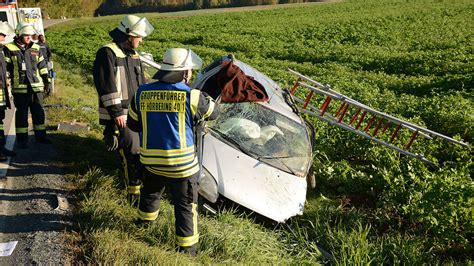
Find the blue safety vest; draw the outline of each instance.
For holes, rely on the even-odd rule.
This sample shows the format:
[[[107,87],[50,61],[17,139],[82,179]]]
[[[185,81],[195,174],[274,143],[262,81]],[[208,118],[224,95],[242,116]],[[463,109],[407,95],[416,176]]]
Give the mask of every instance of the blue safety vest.
[[[140,159],[142,164],[151,172],[156,174],[174,178],[183,178],[194,174],[199,171],[199,167],[194,144],[193,121],[191,102],[191,89],[183,82],[174,84],[161,82],[156,82],[140,86],[135,95],[136,112],[131,112],[132,117],[137,120],[140,118],[142,126],[142,131],[140,134]]]

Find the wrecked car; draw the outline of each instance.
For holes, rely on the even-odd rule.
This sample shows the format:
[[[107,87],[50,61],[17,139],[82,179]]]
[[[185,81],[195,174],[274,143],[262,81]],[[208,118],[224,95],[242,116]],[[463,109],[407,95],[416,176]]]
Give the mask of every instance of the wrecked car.
[[[281,88],[272,80],[252,67],[230,56],[226,56],[217,60],[202,70],[198,75],[192,85],[193,88],[202,90],[218,101],[221,113],[218,119],[207,123],[200,140],[202,165],[199,194],[210,203],[215,203],[220,199],[230,200],[252,211],[277,222],[284,222],[290,217],[302,214],[305,202],[307,187],[307,179],[312,162],[312,129],[297,113],[291,103],[288,91]]]

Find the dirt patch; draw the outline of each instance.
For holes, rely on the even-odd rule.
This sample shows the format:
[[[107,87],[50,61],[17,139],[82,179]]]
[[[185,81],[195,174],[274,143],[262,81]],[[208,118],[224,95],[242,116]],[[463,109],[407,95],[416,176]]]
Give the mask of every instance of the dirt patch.
[[[65,236],[66,229],[72,227],[71,210],[58,210],[58,196],[71,198],[72,184],[65,180],[61,165],[57,160],[59,155],[53,145],[35,143],[30,136],[29,149],[16,149],[17,156],[13,158],[7,174],[7,178],[0,181],[0,242],[19,241],[11,257],[0,257],[0,264],[5,265],[32,264],[70,264],[71,252]]]

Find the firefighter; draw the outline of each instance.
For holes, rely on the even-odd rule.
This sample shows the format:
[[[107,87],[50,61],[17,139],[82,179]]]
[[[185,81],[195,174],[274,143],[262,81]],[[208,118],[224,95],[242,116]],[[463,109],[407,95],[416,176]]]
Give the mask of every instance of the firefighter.
[[[33,26],[29,24],[19,23],[17,28],[18,32],[18,36],[14,38],[13,42],[5,45],[4,50],[5,58],[7,65],[7,70],[10,76],[12,87],[12,92],[16,109],[15,120],[17,143],[17,148],[28,148],[28,109],[30,109],[33,122],[33,126],[36,142],[48,144],[52,142],[46,137],[45,119],[45,115],[43,106],[44,88],[48,88],[50,82],[46,62],[43,57],[39,46],[31,41],[31,36],[37,33]],[[47,90],[45,94],[50,94]]]
[[[93,66],[94,83],[99,97],[99,123],[105,126],[104,133],[104,140],[107,150],[112,151],[118,150],[123,169],[122,173],[126,183],[130,204],[136,205],[139,197],[142,171],[139,159],[139,138],[137,133],[131,131],[126,127],[126,123],[129,101],[133,96],[140,85],[144,83],[144,75],[141,62],[138,54],[135,50],[139,45],[143,38],[151,34],[154,29],[146,18],[142,18],[132,15],[127,15],[122,19],[117,28],[108,33],[113,41],[98,50]]]
[[[49,78],[51,79],[55,78],[55,73],[53,70],[52,54],[51,50],[49,46],[46,42],[45,37],[43,34],[39,34],[37,38],[38,38],[38,42],[37,43],[40,47],[40,51],[42,52],[43,56],[46,61],[47,65]],[[53,87],[52,88],[52,83],[50,83],[48,88],[46,89],[51,92]]]
[[[175,217],[175,226],[178,250],[192,255],[196,255],[199,236],[197,226],[197,181],[199,173],[199,166],[196,152],[193,128],[201,121],[216,119],[219,110],[211,97],[201,91],[192,89],[187,84],[191,77],[192,69],[199,69],[202,64],[201,60],[191,49],[173,48],[165,52],[161,68],[153,78],[160,81],[140,86],[135,96],[130,104],[127,123],[131,130],[140,132],[140,160],[144,167],[144,179],[140,199],[138,224],[148,224],[157,219],[160,205],[160,199],[166,185],[171,188]]]
[[[11,35],[15,33],[12,27],[6,22],[0,22],[0,83],[1,87],[0,92],[0,148],[0,161],[8,160],[6,156],[14,156],[15,153],[5,148],[6,140],[5,136],[4,131],[3,119],[5,118],[5,114],[6,108],[11,108],[8,89],[7,80],[7,74],[6,63],[5,58],[3,52],[3,43],[5,40],[7,35]]]
[[[49,63],[51,62],[52,58],[52,54],[51,50],[49,46],[46,42],[45,37],[45,36],[41,34],[39,35],[38,36],[38,40],[37,44],[39,45],[44,57],[48,64],[48,69],[52,69],[52,68]]]

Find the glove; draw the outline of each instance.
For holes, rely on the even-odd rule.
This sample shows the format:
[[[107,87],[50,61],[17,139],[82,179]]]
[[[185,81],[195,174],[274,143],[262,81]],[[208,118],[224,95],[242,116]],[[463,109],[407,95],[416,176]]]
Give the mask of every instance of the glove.
[[[44,91],[44,93],[46,97],[50,96],[51,92],[51,88],[50,84],[45,84]]]
[[[106,148],[109,151],[113,151],[117,150],[117,149],[119,145],[118,136],[114,134],[107,134],[105,135],[104,136],[104,140]]]

